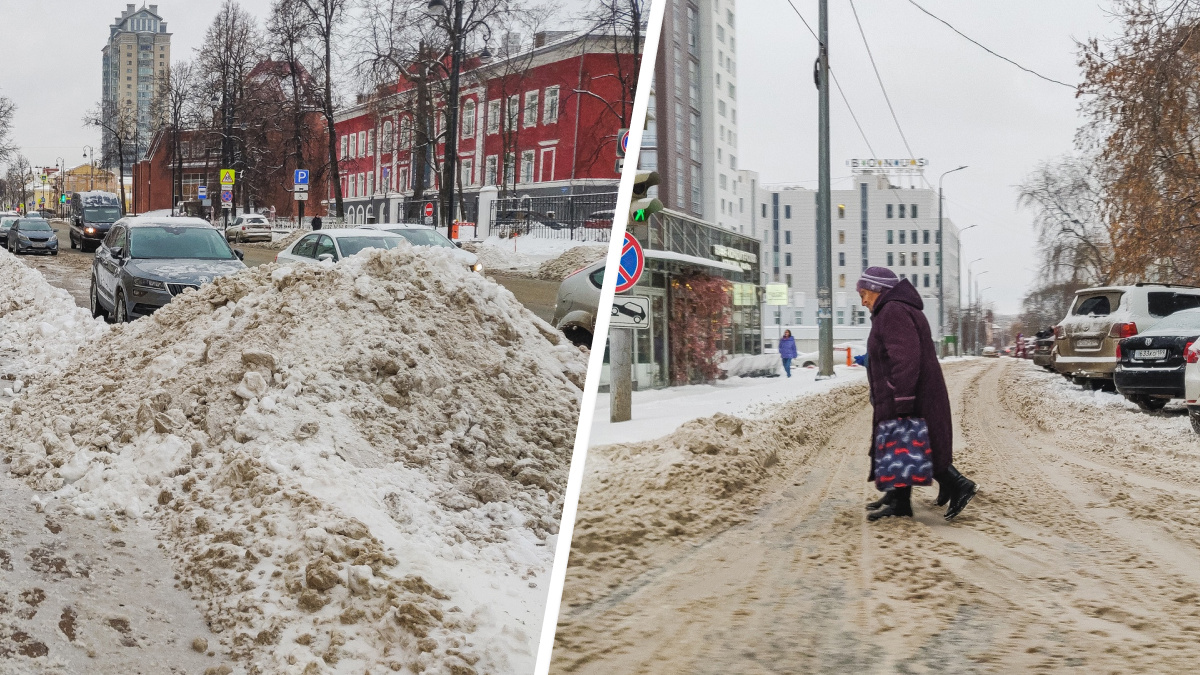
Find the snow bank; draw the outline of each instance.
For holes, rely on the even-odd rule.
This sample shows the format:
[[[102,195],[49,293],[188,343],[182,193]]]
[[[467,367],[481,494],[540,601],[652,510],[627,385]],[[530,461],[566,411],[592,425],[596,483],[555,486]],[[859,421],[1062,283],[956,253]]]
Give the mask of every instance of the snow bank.
[[[98,519],[154,518],[185,585],[200,600],[225,647],[250,672],[290,673],[313,672],[526,672],[532,668],[586,364],[584,355],[519,304],[507,290],[463,269],[450,251],[415,253],[406,245],[391,251],[367,251],[335,266],[257,267],[184,294],[152,317],[110,330],[102,359],[83,352],[56,379],[37,382],[1,421],[0,447],[12,457],[11,471]]]
[[[570,249],[555,258],[545,261],[538,267],[537,278],[552,281],[561,281],[573,273],[605,257],[608,251],[608,245],[581,245]]]
[[[589,249],[599,249],[600,253],[593,259],[598,259],[607,253],[607,244],[598,244],[568,239],[545,239],[529,236],[507,239],[491,236],[480,242],[465,244],[464,247],[477,255],[486,270],[513,273],[529,276],[538,276],[542,265],[574,249],[585,247]],[[587,262],[565,271],[563,276],[587,264]],[[575,255],[590,255],[583,253],[576,253]]]
[[[298,228],[287,233],[280,237],[273,233],[273,239],[269,242],[245,242],[234,244],[235,246],[267,249],[280,251],[288,247],[303,236],[312,232],[312,230],[307,228]]]
[[[39,272],[27,266],[5,250],[0,250],[0,322],[0,411],[10,405],[13,397],[21,394],[24,387],[54,374],[64,366],[67,358],[81,351],[93,353],[84,347],[89,342],[97,339],[108,330],[102,321],[92,318],[89,312],[76,306],[70,295],[64,290],[49,286]]]

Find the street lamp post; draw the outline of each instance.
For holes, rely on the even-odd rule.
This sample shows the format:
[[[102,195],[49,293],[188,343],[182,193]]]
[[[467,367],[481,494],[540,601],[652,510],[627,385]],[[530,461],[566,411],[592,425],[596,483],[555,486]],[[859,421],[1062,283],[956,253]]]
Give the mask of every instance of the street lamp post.
[[[59,156],[56,160],[57,175],[58,209],[59,220],[63,218],[63,201],[62,196],[64,192],[65,166],[65,159]]]
[[[947,174],[969,168],[965,165],[942,173],[939,178],[938,189],[939,202],[938,207],[938,297],[939,301],[938,314],[938,330],[939,354],[943,348],[944,324],[944,241],[943,216],[943,194],[942,181]]]
[[[447,107],[447,121],[445,143],[445,153],[442,176],[442,219],[449,237],[454,214],[457,163],[457,148],[460,78],[462,63],[463,39],[463,22],[464,0],[451,0],[453,4],[453,14],[450,20],[451,53],[450,86]],[[445,0],[429,0],[428,11],[435,16],[443,16],[448,10]]]
[[[982,291],[976,288],[976,293],[977,315],[975,323],[975,348],[976,356],[981,354],[980,344],[981,337],[980,332],[980,328],[983,322],[982,304],[981,297],[981,293],[991,289],[993,287],[985,287]],[[976,286],[978,286],[978,279],[976,279]],[[982,272],[979,276],[982,276]]]
[[[84,157],[89,159],[89,191],[94,190],[94,148],[89,145],[83,146],[84,153]]]
[[[210,100],[210,105],[214,108],[220,107],[222,132],[221,145],[221,164],[218,168],[219,172],[222,168],[231,168],[232,160],[230,146],[230,131],[228,105],[228,91],[223,87],[220,93],[214,92]],[[222,205],[223,228],[228,230],[230,214],[230,209]],[[222,192],[224,187],[222,184]]]
[[[958,273],[956,277],[956,289],[957,293],[956,302],[956,308],[958,316],[958,329],[955,334],[956,340],[956,352],[960,357],[962,352],[962,331],[963,325],[962,318],[963,310],[961,301],[962,297],[961,289],[962,255],[961,248],[962,234],[971,229],[978,226],[978,224],[972,224],[959,231],[959,235],[956,238],[956,262],[958,266]],[[970,289],[968,282],[968,295]]]
[[[960,295],[958,311],[958,329],[956,334],[957,338],[958,356],[963,355],[963,345],[964,337],[963,333],[964,323],[963,317],[964,313],[961,304],[961,285],[960,288]],[[967,296],[968,301],[967,305],[968,311],[971,306],[970,302],[971,298],[971,268],[975,262],[980,262],[983,258],[978,258],[969,262],[967,268],[968,273]],[[960,274],[961,279],[961,256],[959,258]]]

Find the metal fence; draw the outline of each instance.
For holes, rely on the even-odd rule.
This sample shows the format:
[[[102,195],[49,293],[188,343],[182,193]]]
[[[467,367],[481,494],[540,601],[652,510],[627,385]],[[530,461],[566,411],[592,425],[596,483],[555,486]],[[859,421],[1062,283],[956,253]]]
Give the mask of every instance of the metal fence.
[[[607,242],[610,238],[617,197],[617,192],[588,194],[498,199],[491,204],[491,230],[489,234],[505,238],[516,236],[530,236],[546,239],[564,239],[580,241]]]

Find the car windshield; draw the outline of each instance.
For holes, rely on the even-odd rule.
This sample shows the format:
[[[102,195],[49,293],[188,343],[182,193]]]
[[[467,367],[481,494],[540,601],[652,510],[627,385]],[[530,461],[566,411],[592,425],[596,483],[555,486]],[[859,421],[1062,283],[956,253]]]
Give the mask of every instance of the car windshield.
[[[396,247],[404,239],[394,235],[382,234],[377,236],[349,236],[337,238],[339,246],[344,257],[348,257],[356,254],[365,249],[372,248],[391,249]]]
[[[267,223],[266,219],[261,217],[250,217],[243,220],[247,224],[253,224],[266,225]]]
[[[164,226],[136,227],[130,229],[130,254],[132,258],[151,259],[205,259],[226,260],[235,259],[234,253],[225,242],[221,234],[213,229],[198,227]]]
[[[13,222],[17,221],[17,218],[4,218],[0,220],[0,229],[6,230],[10,228]]]
[[[414,246],[434,246],[455,248],[454,244],[442,234],[430,229],[414,229],[395,229],[387,231],[402,236]]]
[[[1200,333],[1200,310],[1184,310],[1171,315],[1154,325],[1152,331],[1158,333],[1189,333],[1193,334]]]
[[[22,231],[51,231],[52,228],[49,225],[46,220],[35,220],[28,219],[20,221],[19,228]]]
[[[121,217],[119,208],[115,206],[98,206],[96,207],[88,207],[84,209],[84,220],[88,222],[99,223],[113,223]]]

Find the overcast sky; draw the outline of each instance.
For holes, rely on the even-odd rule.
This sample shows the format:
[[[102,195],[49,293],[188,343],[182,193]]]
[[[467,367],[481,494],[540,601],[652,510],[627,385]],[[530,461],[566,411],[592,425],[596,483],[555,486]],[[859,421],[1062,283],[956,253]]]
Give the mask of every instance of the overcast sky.
[[[101,50],[108,40],[109,27],[128,4],[120,0],[0,0],[0,22],[5,28],[0,44],[0,93],[17,103],[14,138],[33,166],[53,165],[57,157],[65,158],[69,166],[84,163],[81,150],[84,145],[100,146],[99,131],[83,127],[81,119],[101,98]],[[190,59],[221,4],[220,0],[164,0],[156,4],[172,35],[172,60]],[[272,0],[238,0],[241,5],[264,24]],[[564,20],[577,16],[589,0],[556,0]]]
[[[1030,213],[1017,207],[1017,187],[1039,161],[1072,151],[1074,133],[1081,122],[1074,90],[1040,80],[980,50],[904,0],[854,0],[889,96],[914,154],[929,159],[926,178],[935,185],[941,172],[966,164],[970,168],[945,177],[946,213],[960,228],[979,223],[963,235],[964,278],[966,262],[982,256],[974,271],[989,270],[980,280],[1000,312],[1015,312],[1037,269]],[[811,76],[817,43],[784,0],[741,0],[738,4],[738,51],[739,167],[760,172],[763,183],[803,182],[816,189],[817,93]],[[1006,0],[1002,1],[916,0],[919,4],[993,50],[1045,75],[1074,85],[1079,79],[1076,41],[1115,33],[1105,0]],[[877,83],[847,0],[833,0],[830,4],[830,62],[878,157],[908,157]],[[847,188],[845,159],[871,156],[835,89],[831,105],[831,161],[835,188]],[[792,0],[816,31],[817,0]]]

